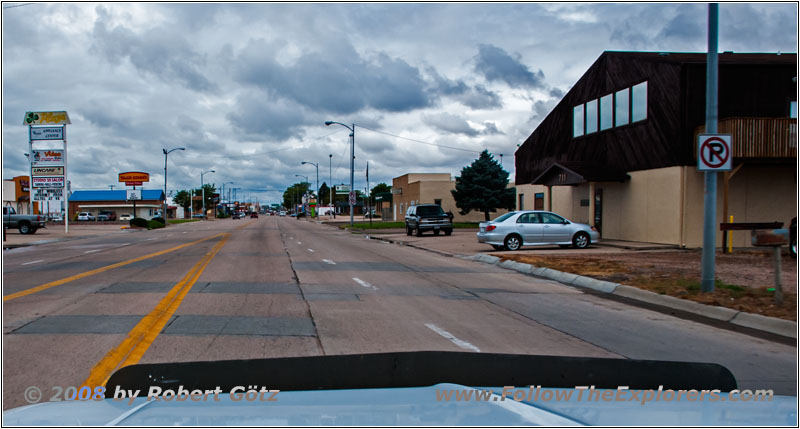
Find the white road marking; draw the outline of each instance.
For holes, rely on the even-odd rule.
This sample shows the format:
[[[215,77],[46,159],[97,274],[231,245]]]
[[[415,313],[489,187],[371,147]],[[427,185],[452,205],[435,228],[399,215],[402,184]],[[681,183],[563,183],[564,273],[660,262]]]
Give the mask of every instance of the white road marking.
[[[313,253],[314,251],[315,250],[309,248],[307,249],[308,251]]]
[[[96,250],[91,250],[83,252],[85,254],[97,252],[105,249],[94,249]]]
[[[480,349],[473,345],[465,341],[459,339],[454,336],[448,332],[440,328],[434,324],[429,323],[424,325],[438,334],[449,340],[458,346],[465,349],[470,350],[477,352],[480,352]]]
[[[296,243],[299,244],[299,245],[303,243],[299,241]]]
[[[160,237],[155,237],[147,239],[144,241],[150,241],[158,239]]]
[[[170,234],[165,237],[170,237],[174,234]]]
[[[327,259],[322,259],[322,261],[328,264],[335,265],[336,263],[334,261]]]
[[[21,264],[22,265],[27,265],[34,264],[42,262],[44,262],[44,260],[35,260],[37,261],[33,261]]]
[[[366,288],[371,288],[374,290],[379,290],[375,286],[358,278],[352,278],[355,282],[362,286]]]
[[[289,237],[290,241],[291,240],[295,239],[293,237]]]

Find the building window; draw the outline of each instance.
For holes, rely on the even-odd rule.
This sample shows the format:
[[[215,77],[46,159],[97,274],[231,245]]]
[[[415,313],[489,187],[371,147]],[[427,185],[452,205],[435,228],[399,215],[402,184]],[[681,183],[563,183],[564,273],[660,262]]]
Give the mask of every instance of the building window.
[[[630,91],[629,87],[624,89],[616,92],[615,97],[615,126],[619,127],[620,126],[627,125],[629,122],[629,103]]]
[[[519,194],[518,199],[519,200],[518,205],[518,210],[524,210],[524,194]]]
[[[632,87],[632,97],[631,108],[632,106],[631,122],[635,122],[643,120],[647,118],[647,83],[646,81]]]
[[[609,94],[600,98],[600,131],[609,129],[613,127],[613,117],[614,113],[613,102],[613,94]]]
[[[544,193],[535,193],[534,200],[534,210],[544,210]]]
[[[582,103],[581,105],[575,106],[573,110],[573,137],[578,137],[584,135],[584,106]]]
[[[598,128],[598,102],[596,99],[586,103],[586,134],[597,132]]]
[[[442,200],[440,199],[435,199],[434,202],[434,204],[440,206],[441,208],[441,204]]]
[[[797,118],[797,101],[791,101],[790,104],[790,108],[789,117],[792,118]]]

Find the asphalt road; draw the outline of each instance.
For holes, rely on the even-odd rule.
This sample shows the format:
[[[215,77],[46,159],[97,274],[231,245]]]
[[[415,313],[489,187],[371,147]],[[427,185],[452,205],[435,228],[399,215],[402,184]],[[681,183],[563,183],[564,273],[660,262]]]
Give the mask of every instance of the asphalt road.
[[[741,388],[774,390],[776,394],[796,395],[796,348],[613,301],[553,282],[535,279],[502,268],[369,239],[330,227],[291,218],[263,217],[259,219],[223,220],[176,225],[166,229],[115,234],[3,251],[3,409],[26,405],[24,392],[30,385],[40,388],[46,400],[55,393],[54,386],[100,386],[118,367],[142,363],[402,351],[437,350],[694,361],[722,363],[734,373]]]

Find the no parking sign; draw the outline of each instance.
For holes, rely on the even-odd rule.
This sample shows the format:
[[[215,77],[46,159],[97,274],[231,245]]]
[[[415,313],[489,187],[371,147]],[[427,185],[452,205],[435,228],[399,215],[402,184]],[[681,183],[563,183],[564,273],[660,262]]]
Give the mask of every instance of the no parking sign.
[[[730,171],[732,168],[733,149],[731,135],[727,134],[700,134],[698,137],[698,171]]]

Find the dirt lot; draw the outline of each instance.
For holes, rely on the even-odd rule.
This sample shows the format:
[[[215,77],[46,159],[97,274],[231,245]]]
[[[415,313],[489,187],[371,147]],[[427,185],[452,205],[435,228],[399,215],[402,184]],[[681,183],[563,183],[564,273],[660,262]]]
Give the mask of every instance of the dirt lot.
[[[784,255],[782,262],[782,280],[784,295],[784,304],[780,306],[775,305],[772,291],[767,289],[774,287],[774,255],[760,251],[739,251],[731,255],[717,253],[716,264],[716,274],[717,284],[713,293],[707,294],[700,293],[701,266],[701,252],[697,250],[686,251],[642,252],[564,256],[547,256],[516,254],[496,254],[502,258],[633,286],[659,293],[707,304],[727,307],[743,311],[791,320],[797,320],[797,267],[795,259]]]

